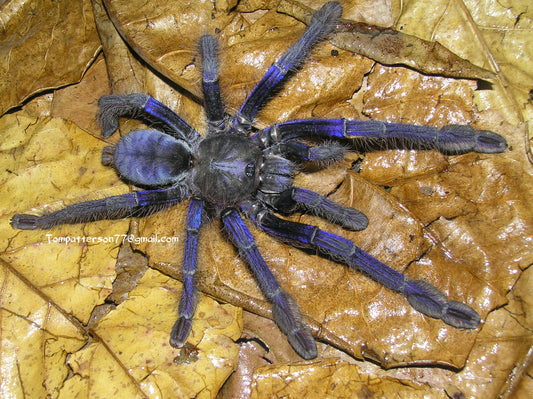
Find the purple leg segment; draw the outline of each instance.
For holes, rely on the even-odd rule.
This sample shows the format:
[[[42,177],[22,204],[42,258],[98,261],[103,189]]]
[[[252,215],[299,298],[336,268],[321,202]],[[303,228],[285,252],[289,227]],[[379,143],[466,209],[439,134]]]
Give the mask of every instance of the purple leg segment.
[[[340,259],[348,265],[363,273],[390,289],[404,295],[414,309],[428,316],[441,319],[446,323],[457,328],[477,328],[480,321],[480,315],[464,303],[449,300],[435,287],[423,280],[413,281],[366,253],[349,240],[331,233],[322,230],[317,227],[281,219],[268,212],[264,212],[257,219],[261,228],[279,238],[297,243],[299,246],[314,247],[336,259]]]
[[[319,10],[313,15],[313,19],[303,35],[300,38],[282,57],[271,66],[263,78],[256,86],[247,98],[241,107],[236,117],[235,122],[236,126],[242,126],[248,130],[255,116],[262,106],[266,99],[284,78],[290,70],[298,66],[307,56],[314,45],[328,34],[335,28],[335,24],[342,12],[342,8],[338,3],[332,2],[328,2]]]
[[[18,214],[14,215],[11,221],[13,228],[26,230],[43,229],[47,229],[57,225],[93,222],[97,220],[119,219],[123,218],[149,214],[172,206],[184,200],[187,196],[182,187],[173,187],[166,189],[136,191],[129,193],[91,201],[82,202],[70,205],[62,209],[49,214],[40,216],[27,214]]]
[[[267,266],[257,247],[253,236],[244,223],[242,219],[235,210],[228,210],[221,215],[221,219],[225,228],[237,249],[248,265],[266,299],[273,303],[273,316],[275,321],[282,332],[286,335],[289,342],[295,351],[304,359],[311,359],[317,356],[317,351],[315,342],[308,328],[303,322],[297,305],[293,298],[282,290]]]
[[[368,218],[361,212],[353,208],[339,205],[315,192],[299,188],[294,187],[280,194],[279,198],[275,204],[276,208],[283,212],[291,213],[299,209],[305,210],[328,220],[333,223],[337,224],[346,229],[355,231],[364,230],[368,224]]]
[[[224,112],[220,94],[217,67],[217,58],[218,44],[215,38],[209,35],[205,35],[201,37],[199,45],[202,58],[203,79],[202,83],[205,103],[205,108],[210,131],[219,132],[224,130]]]
[[[494,153],[503,152],[507,146],[505,139],[499,135],[490,131],[476,130],[468,125],[449,125],[439,129],[432,127],[393,123],[387,123],[379,121],[361,121],[341,119],[306,119],[276,124],[255,135],[265,140],[284,142],[295,139],[308,137],[391,140],[395,142],[404,143],[427,148],[435,148],[444,153],[456,154],[473,151],[483,153]]]
[[[327,166],[343,159],[347,151],[346,147],[339,143],[332,141],[326,142],[316,146],[311,146],[295,141],[290,141],[288,142],[278,143],[270,147],[273,152],[276,151],[280,153],[287,158],[299,163],[304,162],[313,162],[321,166]],[[259,137],[255,136],[255,140]]]
[[[197,305],[197,296],[194,284],[194,278],[197,268],[197,245],[199,230],[201,226],[203,203],[200,199],[193,198],[190,202],[186,222],[186,232],[182,270],[183,272],[183,288],[182,295],[179,306],[179,316],[171,331],[170,338],[171,345],[175,347],[180,347],[184,345],[190,333],[192,325],[192,321]]]
[[[144,119],[154,122],[163,126],[165,133],[182,140],[189,141],[197,140],[200,136],[193,128],[173,111],[169,108],[152,97],[144,94],[130,94],[126,95],[114,95],[104,96],[99,99],[98,104],[100,108],[98,117],[102,126],[102,135],[107,138],[112,135],[118,128],[118,118],[125,117],[143,120]]]

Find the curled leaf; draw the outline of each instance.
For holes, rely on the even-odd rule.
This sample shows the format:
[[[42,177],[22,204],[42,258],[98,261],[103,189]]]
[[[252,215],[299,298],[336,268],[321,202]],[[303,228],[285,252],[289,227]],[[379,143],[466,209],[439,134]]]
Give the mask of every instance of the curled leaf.
[[[438,42],[425,40],[390,28],[382,28],[366,24],[361,22],[343,21],[331,39],[332,43],[338,47],[370,58],[384,65],[406,65],[424,74],[473,79],[482,79],[491,80],[495,78],[495,73],[475,65],[455,54]],[[309,23],[312,15],[309,8],[290,0],[282,0],[278,7],[278,11],[290,15],[307,24]]]

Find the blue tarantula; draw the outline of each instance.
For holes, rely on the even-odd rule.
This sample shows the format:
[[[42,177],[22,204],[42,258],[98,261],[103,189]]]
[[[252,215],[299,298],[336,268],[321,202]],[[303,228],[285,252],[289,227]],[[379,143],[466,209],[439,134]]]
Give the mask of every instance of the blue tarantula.
[[[272,303],[274,320],[298,354],[307,360],[317,356],[316,344],[310,331],[303,321],[295,300],[279,286],[262,257],[242,217],[247,217],[260,229],[287,243],[316,250],[362,272],[392,290],[404,295],[413,308],[430,317],[437,318],[454,327],[472,329],[480,324],[480,315],[466,304],[446,299],[444,294],[427,282],[410,280],[363,251],[349,240],[313,226],[281,219],[272,213],[292,214],[297,211],[310,212],[350,230],[363,230],[369,222],[364,214],[352,208],[341,206],[316,193],[293,186],[293,178],[299,164],[310,162],[324,164],[342,159],[347,149],[337,141],[345,139],[376,140],[422,148],[434,148],[449,155],[469,152],[496,153],[504,151],[507,145],[505,139],[492,132],[475,130],[469,126],[450,125],[440,129],[402,124],[340,119],[309,119],[277,123],[263,130],[253,128],[254,118],[271,94],[280,87],[289,72],[297,68],[305,59],[313,46],[334,30],[343,9],[337,2],[329,2],[314,14],[312,21],[303,35],[279,60],[274,63],[246,99],[234,118],[227,116],[223,107],[219,89],[217,67],[217,41],[207,34],[200,39],[203,77],[202,81],[209,132],[203,137],[171,110],[151,97],[143,94],[115,95],[103,97],[99,100],[100,116],[104,137],[109,137],[118,127],[118,118],[123,117],[141,119],[157,126],[160,130],[138,130],[125,135],[116,146],[104,148],[102,163],[115,168],[122,178],[145,189],[121,195],[75,204],[49,214],[41,215],[16,214],[12,219],[12,227],[19,229],[47,229],[59,224],[78,223],[146,215],[190,199],[187,215],[183,265],[183,288],[178,319],[171,331],[170,342],[175,347],[183,346],[190,332],[197,301],[194,278],[197,267],[197,241],[202,222],[214,216],[219,217],[226,232],[255,277],[264,296]],[[318,145],[309,144],[309,138],[320,140]]]

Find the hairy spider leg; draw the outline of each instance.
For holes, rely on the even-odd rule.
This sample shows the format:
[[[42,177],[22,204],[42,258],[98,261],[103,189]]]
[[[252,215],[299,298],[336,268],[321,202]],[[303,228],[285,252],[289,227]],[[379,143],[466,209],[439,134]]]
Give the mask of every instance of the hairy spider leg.
[[[470,125],[449,125],[439,129],[432,127],[393,123],[387,123],[379,121],[362,121],[342,119],[312,119],[298,120],[275,124],[251,136],[255,140],[285,142],[304,137],[341,138],[358,139],[371,139],[392,140],[392,143],[408,143],[414,146],[418,145],[425,148],[434,148],[444,153],[451,154],[465,153],[472,151],[482,153],[497,153],[505,151],[507,144],[503,137],[491,131],[473,129]]]
[[[218,44],[215,38],[210,35],[203,35],[200,39],[199,44],[202,61],[202,81],[205,105],[205,109],[210,133],[224,132],[225,128],[225,115],[221,99],[218,76],[217,65],[217,60]]]
[[[149,95],[136,93],[135,94],[119,95],[110,95],[101,97],[98,102],[99,108],[99,112],[98,117],[102,127],[102,133],[105,138],[110,137],[118,128],[118,118],[125,117],[140,120],[147,120],[152,123],[160,125],[163,131],[167,134],[190,143],[200,139],[199,133],[173,111],[169,108]]]
[[[304,359],[311,359],[317,357],[317,350],[315,341],[308,327],[302,320],[301,314],[295,301],[291,296],[283,291],[277,282],[267,266],[257,247],[253,236],[244,223],[242,219],[235,210],[230,208],[221,215],[221,219],[223,224],[234,244],[245,259],[261,290],[266,299],[273,303],[272,311],[274,319],[281,331],[286,335],[289,342],[296,352]]]
[[[186,233],[182,268],[183,276],[183,288],[178,310],[179,316],[171,331],[170,338],[170,343],[175,347],[180,347],[184,345],[190,333],[192,325],[192,319],[195,313],[197,305],[197,296],[194,284],[194,278],[197,268],[197,245],[199,232],[202,222],[203,201],[196,198],[192,198],[189,205],[186,223]]]
[[[338,204],[313,191],[293,187],[280,194],[278,199],[274,203],[274,207],[278,210],[287,214],[291,214],[299,210],[310,212],[331,222],[339,225],[345,229],[356,231],[364,230],[368,225],[368,219],[365,214],[351,207],[345,207]]]
[[[315,248],[334,258],[339,259],[351,267],[365,274],[379,283],[396,292],[403,294],[414,309],[432,318],[437,318],[454,327],[472,329],[477,328],[480,322],[480,315],[467,305],[460,302],[448,300],[443,293],[426,281],[421,280],[413,281],[376,259],[359,248],[353,242],[329,232],[324,231],[315,226],[284,220],[265,210],[259,213],[255,219],[259,227],[265,231],[283,240],[295,243],[299,246]]]
[[[92,222],[97,220],[118,219],[136,216],[144,216],[172,206],[186,199],[188,195],[182,187],[171,187],[171,188],[152,190],[142,190],[106,198],[73,204],[52,213],[40,216],[28,214],[15,214],[11,220],[13,228],[26,230],[41,229],[47,229],[57,225]]]
[[[346,147],[341,144],[334,141],[329,141],[316,146],[311,146],[295,141],[286,142],[278,143],[270,147],[271,151],[280,153],[287,157],[295,160],[299,162],[312,162],[322,167],[326,167],[333,163],[343,159],[347,151]]]
[[[249,131],[252,123],[257,113],[261,108],[267,98],[283,79],[284,79],[288,72],[298,66],[308,55],[313,46],[334,30],[336,22],[340,17],[342,13],[342,7],[337,2],[328,2],[319,10],[315,12],[311,22],[304,33],[295,44],[290,47],[284,55],[277,61],[273,63],[259,83],[255,87],[242,105],[235,118],[235,129],[240,130]]]

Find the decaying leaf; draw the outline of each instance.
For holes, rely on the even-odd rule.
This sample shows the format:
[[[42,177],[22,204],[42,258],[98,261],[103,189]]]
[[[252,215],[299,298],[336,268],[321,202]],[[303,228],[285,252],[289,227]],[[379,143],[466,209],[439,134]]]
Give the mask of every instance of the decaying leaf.
[[[95,28],[90,0],[74,2],[65,0],[51,2],[38,0],[11,0],[0,3],[0,19],[2,23],[0,38],[0,98],[0,114],[11,108],[19,106],[32,95],[48,90],[78,82],[101,48]]]
[[[250,351],[248,365],[255,365],[253,372],[243,373],[250,394],[299,396],[328,391],[331,397],[395,393],[410,395],[494,397],[527,392],[519,377],[527,374],[531,343],[530,268],[533,219],[526,200],[531,196],[531,171],[524,156],[522,135],[528,133],[526,125],[512,126],[531,116],[531,106],[526,104],[531,86],[530,43],[523,37],[532,27],[530,12],[519,2],[494,8],[495,15],[484,15],[468,2],[455,3],[452,10],[449,2],[410,0],[397,9],[385,2],[345,2],[343,18],[353,20],[361,12],[373,23],[373,7],[385,23],[431,42],[438,40],[463,58],[497,73],[492,90],[476,90],[475,82],[424,76],[405,68],[384,66],[324,42],[259,116],[261,126],[282,120],[315,117],[365,118],[439,126],[450,123],[467,123],[505,135],[512,148],[504,154],[446,157],[438,153],[388,150],[354,155],[326,170],[298,175],[297,185],[313,189],[341,203],[363,210],[372,220],[367,230],[351,234],[311,216],[294,216],[295,220],[316,224],[347,237],[383,261],[413,277],[427,279],[452,298],[467,302],[482,314],[484,322],[480,331],[459,331],[414,312],[402,298],[348,268],[311,253],[289,247],[254,229],[259,247],[280,283],[295,296],[311,327],[320,340],[318,360],[296,364],[284,337],[254,329],[254,340],[261,343],[261,351]],[[147,255],[151,265],[167,275],[149,270],[124,302],[87,330],[86,323],[94,306],[104,301],[111,289],[119,243],[49,243],[47,238],[126,236],[127,222],[106,221],[39,232],[13,231],[8,223],[12,213],[56,209],[66,204],[128,191],[112,170],[98,164],[104,142],[57,118],[28,119],[24,111],[3,117],[0,165],[2,190],[1,223],[3,276],[1,282],[2,376],[6,376],[0,396],[35,393],[35,397],[87,395],[114,396],[117,389],[127,397],[214,396],[237,362],[236,341],[240,333],[240,310],[202,297],[189,344],[182,352],[168,346],[168,333],[176,314],[180,285],[167,276],[180,277],[186,203],[132,224],[129,238],[172,238],[173,242],[132,242],[136,249]],[[236,108],[271,64],[306,27],[289,15],[277,13],[279,1],[218,2],[147,2],[104,0],[114,25],[105,20],[106,13],[97,0],[93,2],[113,92],[145,91],[171,107],[202,132],[205,120],[200,105],[178,93],[186,91],[201,99],[196,41],[201,34],[218,32],[221,43],[221,82],[228,111]],[[201,231],[198,285],[203,292],[268,317],[271,309],[216,221]],[[68,102],[94,105],[95,91],[88,87],[63,93],[59,115],[76,120]],[[108,87],[103,74],[91,71],[95,87]],[[294,2],[294,6],[318,8],[322,1]],[[386,367],[405,366],[390,370],[346,355],[375,360]],[[95,126],[84,118],[79,124],[94,134]],[[54,64],[58,68],[70,60],[61,56]],[[125,122],[122,134],[137,126]],[[124,44],[113,29],[115,25],[128,45]],[[509,39],[518,45],[500,48]],[[30,341],[17,341],[31,332]],[[86,66],[77,65],[80,77]]]
[[[2,385],[0,392],[3,397],[45,397],[52,394],[63,382],[67,377],[69,372],[66,362],[67,355],[81,349],[87,338],[80,326],[76,323],[30,282],[23,277],[6,262],[1,260],[0,281],[2,292],[0,318],[1,344],[0,355],[0,371],[2,378]]]
[[[347,21],[342,23],[330,41],[338,47],[370,58],[384,65],[404,65],[426,74],[472,79],[495,79],[495,74],[488,70],[475,65],[453,53],[436,40],[428,41],[391,28],[373,26],[360,21]],[[307,24],[311,21],[312,9],[308,7],[302,7],[301,3],[293,0],[281,0],[277,9],[280,12],[286,13]]]

